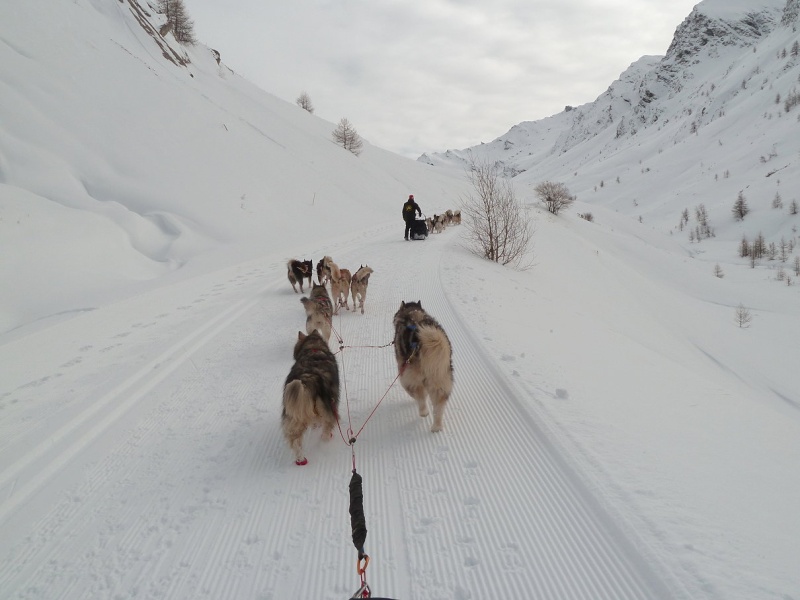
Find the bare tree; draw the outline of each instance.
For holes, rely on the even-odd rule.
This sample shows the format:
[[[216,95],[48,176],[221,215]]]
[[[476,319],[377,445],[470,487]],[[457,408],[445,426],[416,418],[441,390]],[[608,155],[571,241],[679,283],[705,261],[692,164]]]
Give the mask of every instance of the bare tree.
[[[296,100],[296,104],[308,112],[312,114],[314,113],[314,108],[310,96],[303,90]]]
[[[722,269],[718,263],[716,263],[714,269],[714,275],[719,278],[723,278],[724,277],[724,273]]]
[[[529,217],[515,196],[512,184],[509,180],[501,177],[501,167],[496,163],[470,155],[467,167],[467,176],[475,192],[461,198],[462,213],[465,219],[468,242],[468,248],[476,254],[504,265],[510,264],[521,269],[529,268],[532,263],[532,246],[533,228]]]
[[[746,237],[744,234],[739,246],[739,256],[743,258],[750,256],[750,245]]]
[[[362,139],[347,118],[342,118],[337,127],[332,133],[334,141],[339,145],[357,156],[360,155],[363,145]]]
[[[545,204],[549,212],[555,215],[563,208],[567,208],[574,202],[574,198],[570,193],[565,184],[555,182],[545,181],[538,184],[534,190],[539,199]]]
[[[757,259],[763,258],[767,251],[767,243],[764,237],[762,232],[759,232],[752,244],[750,250],[751,255]]]
[[[735,311],[735,321],[740,328],[748,328],[752,320],[752,317],[749,310],[744,305],[740,303]]]
[[[194,32],[194,22],[189,16],[184,4],[183,0],[159,0],[158,9],[161,14],[164,14],[167,20],[167,24],[171,29],[176,40],[181,43],[190,44],[196,43],[196,38]]]

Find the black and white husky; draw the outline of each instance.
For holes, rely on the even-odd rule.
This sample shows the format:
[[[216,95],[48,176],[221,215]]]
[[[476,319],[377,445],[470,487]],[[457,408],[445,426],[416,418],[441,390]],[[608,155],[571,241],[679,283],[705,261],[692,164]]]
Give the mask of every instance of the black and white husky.
[[[313,264],[311,260],[302,261],[294,259],[290,259],[287,264],[287,276],[296,294],[297,292],[296,284],[299,284],[301,294],[303,291],[304,279],[308,279],[309,286],[312,284]]]
[[[433,412],[432,432],[442,431],[444,413],[453,385],[452,349],[449,339],[440,324],[423,309],[420,302],[402,302],[393,319],[395,329],[394,346],[401,384],[408,394],[417,401],[420,417],[426,417],[429,413],[426,397],[430,399]]]
[[[327,343],[315,330],[310,336],[298,331],[298,339],[294,348],[293,355],[295,361],[285,382],[283,393],[282,428],[285,439],[294,454],[296,465],[305,465],[307,461],[302,448],[303,435],[310,426],[321,424],[323,429],[322,436],[325,441],[331,438],[338,419],[338,412],[340,389],[338,366],[336,360]]]

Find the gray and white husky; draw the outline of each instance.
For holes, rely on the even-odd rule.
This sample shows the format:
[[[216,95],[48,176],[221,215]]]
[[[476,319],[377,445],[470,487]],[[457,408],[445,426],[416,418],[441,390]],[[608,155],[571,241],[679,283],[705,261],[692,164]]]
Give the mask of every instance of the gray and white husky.
[[[452,348],[446,333],[439,323],[424,310],[419,302],[402,302],[393,319],[395,329],[394,346],[401,384],[408,394],[417,401],[420,417],[426,417],[429,413],[426,397],[430,399],[433,412],[432,432],[442,431],[444,413],[453,385]]]
[[[331,299],[325,286],[313,283],[309,298],[304,297],[300,299],[304,306],[307,315],[306,324],[306,330],[309,335],[315,330],[319,331],[322,338],[327,342],[330,337],[332,327],[331,323],[333,311]]]
[[[364,314],[364,304],[366,297],[370,275],[375,271],[367,265],[363,265],[353,274],[350,287],[354,306],[354,311],[360,307],[361,314]],[[359,303],[359,296],[360,298],[360,306]]]
[[[308,464],[302,446],[303,436],[308,428],[321,423],[323,441],[331,438],[338,419],[338,412],[340,389],[338,366],[335,357],[317,330],[308,336],[299,331],[293,354],[295,361],[285,382],[283,393],[282,428],[285,439],[294,454],[296,465]]]

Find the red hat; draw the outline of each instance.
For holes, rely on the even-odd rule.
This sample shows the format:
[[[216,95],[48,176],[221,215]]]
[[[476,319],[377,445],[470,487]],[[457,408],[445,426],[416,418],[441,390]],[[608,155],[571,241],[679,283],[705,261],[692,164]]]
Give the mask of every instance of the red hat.
[[[413,199],[414,198],[413,194],[410,194],[409,197],[409,199]]]

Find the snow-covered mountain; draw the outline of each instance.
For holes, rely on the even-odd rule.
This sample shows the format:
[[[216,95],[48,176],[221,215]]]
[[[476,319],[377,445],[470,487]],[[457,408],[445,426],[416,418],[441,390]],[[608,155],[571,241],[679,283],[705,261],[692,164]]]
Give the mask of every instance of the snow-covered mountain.
[[[706,0],[698,4],[678,28],[664,57],[644,57],[635,62],[594,101],[538,121],[520,123],[493,141],[470,148],[422,155],[418,160],[431,165],[464,165],[469,154],[501,162],[507,174],[514,177],[519,195],[532,198],[532,186],[543,180],[563,181],[579,199],[591,205],[613,208],[667,232],[677,232],[682,211],[704,204],[717,228],[714,232],[728,243],[746,233],[746,221],[738,227],[730,226],[731,208],[741,189],[754,210],[769,210],[777,193],[786,208],[772,213],[770,235],[791,237],[793,221],[786,218],[790,201],[800,201],[800,54],[798,50],[798,0]],[[650,181],[648,196],[641,196],[641,183]]]

